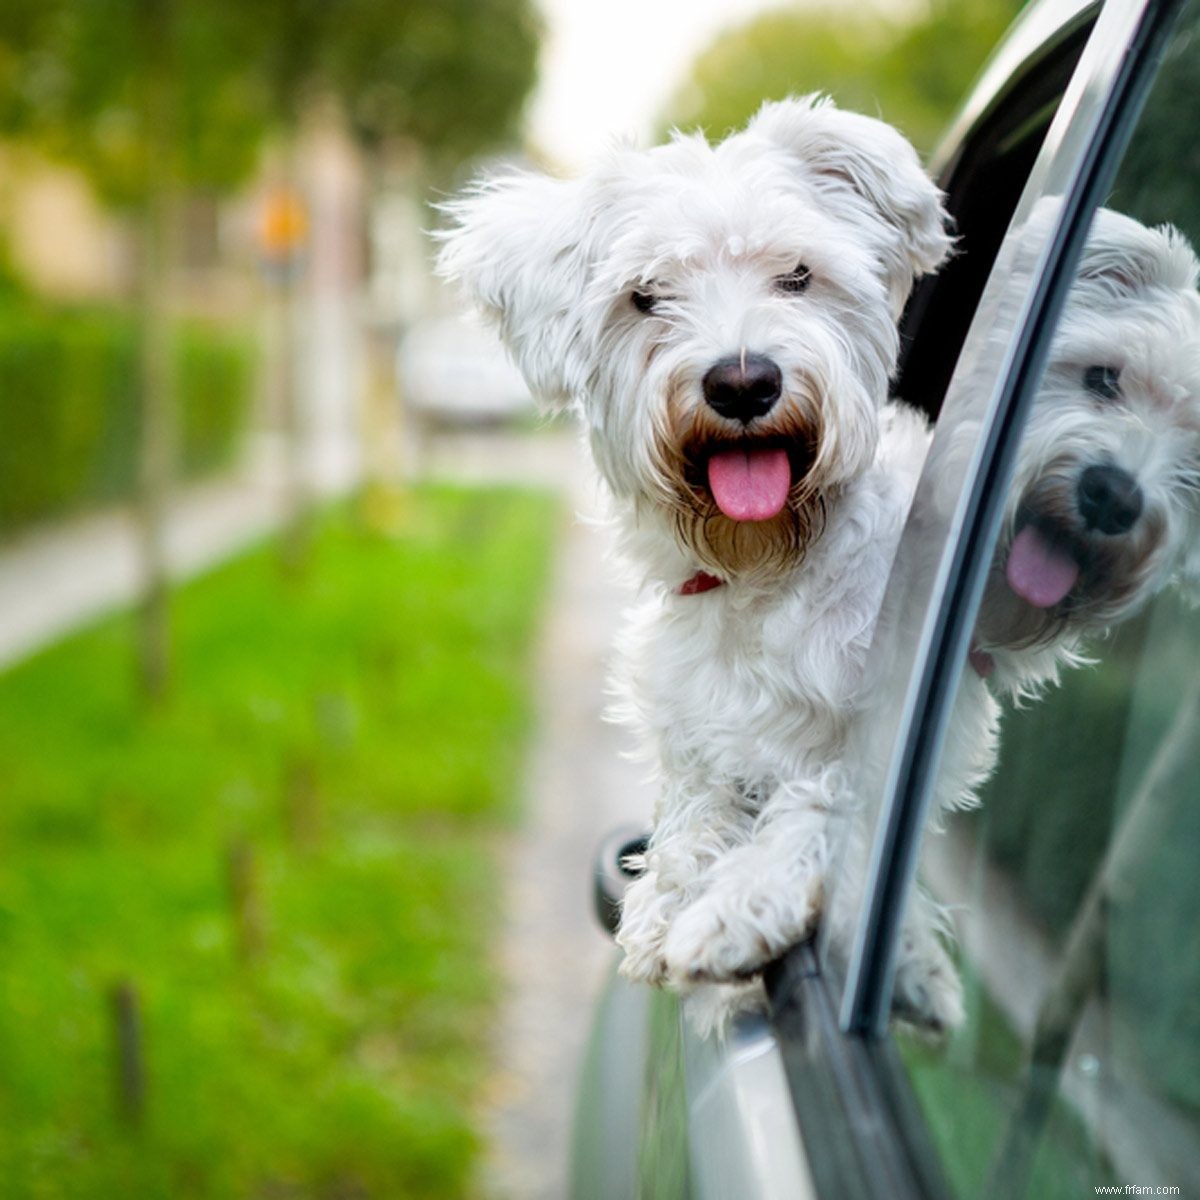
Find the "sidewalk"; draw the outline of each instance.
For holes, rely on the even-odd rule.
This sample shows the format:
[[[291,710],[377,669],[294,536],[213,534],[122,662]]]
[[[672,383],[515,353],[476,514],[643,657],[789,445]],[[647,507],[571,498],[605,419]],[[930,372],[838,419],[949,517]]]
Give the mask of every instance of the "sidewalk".
[[[528,760],[524,828],[506,847],[506,933],[499,952],[508,987],[494,1041],[494,1071],[483,1115],[489,1145],[480,1178],[482,1193],[493,1200],[560,1200],[567,1194],[569,1147],[579,1069],[597,997],[617,951],[591,917],[592,855],[601,838],[621,823],[649,824],[653,791],[644,781],[645,767],[621,756],[630,744],[627,733],[603,721],[604,682],[621,613],[629,598],[605,561],[607,532],[595,523],[599,485],[573,430],[498,437],[471,435],[439,439],[426,462],[432,476],[509,481],[554,487],[563,494],[566,510],[538,658],[537,735]]]
[[[131,510],[124,507],[36,528],[0,548],[0,669],[9,666],[65,634],[115,608],[132,603],[141,592],[142,572],[136,528]],[[189,578],[277,527],[283,514],[282,472],[278,447],[263,439],[245,465],[231,475],[180,490],[171,507],[168,529],[168,559],[173,579]],[[334,495],[352,486],[357,468],[346,447],[330,445],[311,466],[316,490]]]
[[[70,520],[58,526],[34,530],[0,551],[0,669],[15,663],[48,643],[109,610],[133,602],[141,589],[142,572],[133,513],[118,510]],[[273,494],[251,480],[242,478],[204,484],[186,491],[172,505],[169,533],[171,571],[178,579],[190,576],[271,529],[278,518],[278,505]]]

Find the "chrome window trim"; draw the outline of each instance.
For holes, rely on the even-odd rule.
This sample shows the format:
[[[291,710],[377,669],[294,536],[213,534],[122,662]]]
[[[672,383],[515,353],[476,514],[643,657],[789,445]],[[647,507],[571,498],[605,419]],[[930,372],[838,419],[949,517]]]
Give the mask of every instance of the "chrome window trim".
[[[863,794],[881,797],[860,897],[852,899],[855,931],[840,1005],[840,1026],[849,1033],[878,1038],[886,1029],[900,920],[915,878],[917,852],[947,723],[961,671],[1027,403],[1044,364],[1048,329],[1052,328],[1086,232],[1087,219],[1116,168],[1119,152],[1144,100],[1167,29],[1181,6],[1178,0],[1109,0],[1098,20],[1045,139],[956,366],[939,425],[941,435],[966,414],[981,420],[982,435],[960,479],[953,514],[943,529],[934,572],[918,579],[903,572],[925,534],[909,522],[888,592],[910,612],[924,613],[918,638],[893,647],[874,643],[871,656],[892,655],[892,670],[884,682],[895,702],[881,704],[868,728],[860,728],[862,761],[879,772],[874,781],[867,777]],[[1050,204],[1058,208],[1034,257],[1034,268],[1021,279],[1010,272],[1019,252],[1028,257],[1031,247],[1016,236],[1035,209]],[[918,488],[928,490],[933,482],[924,474]]]
[[[921,1115],[889,1041],[846,1036],[839,1028],[835,999],[812,943],[804,943],[769,968],[765,979],[771,1008],[771,1018],[813,1184],[820,1200],[948,1200],[950,1193]]]
[[[1047,0],[1024,8],[983,67],[965,102],[934,150],[927,165],[931,176],[940,179],[950,167],[958,152],[1012,90],[1014,79],[1036,67],[1048,43],[1059,41],[1065,33],[1086,23],[1101,6],[1101,0]]]
[[[696,1200],[720,1200],[743,1195],[762,1200],[818,1200],[819,1194],[812,1176],[803,1130],[794,1119],[780,1046],[761,1016],[742,1017],[723,1042],[697,1036],[684,1014],[683,1018],[682,1049],[688,1100],[688,1133],[692,1191]]]

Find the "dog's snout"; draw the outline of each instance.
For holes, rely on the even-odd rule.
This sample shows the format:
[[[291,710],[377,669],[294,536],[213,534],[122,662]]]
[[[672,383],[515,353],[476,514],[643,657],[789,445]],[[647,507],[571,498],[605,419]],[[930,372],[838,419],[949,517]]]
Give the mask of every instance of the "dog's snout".
[[[745,423],[765,414],[773,407],[782,394],[782,374],[779,367],[770,359],[760,354],[746,354],[726,357],[714,364],[703,378],[703,392],[707,404],[722,416]]]
[[[1077,487],[1077,501],[1080,514],[1087,528],[1097,530],[1108,535],[1124,534],[1136,523],[1143,509],[1143,493],[1135,477],[1114,463],[1088,466],[1080,475]]]

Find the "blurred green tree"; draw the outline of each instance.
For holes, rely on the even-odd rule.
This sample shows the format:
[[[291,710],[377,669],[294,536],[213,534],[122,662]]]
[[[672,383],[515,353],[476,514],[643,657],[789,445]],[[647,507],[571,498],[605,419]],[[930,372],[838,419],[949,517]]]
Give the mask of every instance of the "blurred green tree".
[[[169,287],[178,201],[184,186],[222,191],[244,178],[253,164],[263,125],[259,82],[229,52],[228,6],[197,0],[7,0],[0,8],[0,134],[26,138],[47,154],[83,169],[101,201],[128,215],[137,234],[140,320],[139,391],[141,437],[139,511],[145,578],[139,641],[140,674],[147,695],[156,701],[166,694],[170,672],[165,517],[172,477],[177,403]]]
[[[924,153],[930,150],[990,51],[1020,7],[1020,0],[925,0],[903,17],[890,17],[869,8],[849,11],[842,7],[788,7],[761,15],[743,26],[722,34],[698,57],[687,80],[666,107],[664,126],[686,129],[700,128],[714,138],[744,124],[763,101],[816,90],[830,93],[841,106],[878,115],[900,128]]]
[[[140,511],[147,572],[139,655],[142,679],[151,698],[164,695],[169,680],[169,639],[164,545],[165,511],[172,475],[175,411],[169,290],[179,196],[190,187],[218,193],[242,181],[254,166],[263,137],[274,133],[282,143],[286,181],[296,195],[293,146],[304,115],[315,98],[330,97],[340,104],[370,156],[377,159],[396,143],[414,146],[433,162],[476,152],[512,133],[535,75],[539,25],[529,0],[135,0],[5,0],[0,6],[0,135],[31,140],[46,153],[83,169],[101,200],[131,216],[140,247],[142,485]],[[293,445],[293,502],[284,560],[300,561],[307,538],[307,509]],[[295,316],[290,275],[280,304],[287,345],[295,339]],[[286,420],[298,432],[295,388],[284,385]]]
[[[265,83],[272,118],[280,134],[283,189],[299,196],[294,145],[306,112],[315,101],[330,96],[338,103],[366,156],[369,188],[379,188],[390,158],[419,159],[436,170],[514,136],[523,106],[535,78],[541,27],[531,0],[339,0],[245,0],[237,7],[248,44],[255,45],[256,75]],[[294,573],[304,565],[310,534],[309,504],[305,494],[298,445],[300,422],[294,389],[286,380],[282,389],[286,424],[292,432],[291,505],[283,543],[284,566]],[[285,346],[295,338],[294,278],[283,277],[276,314]]]
[[[246,45],[253,46],[256,72],[267,88],[274,118],[285,131],[300,121],[310,101],[324,94],[336,95],[362,142],[371,147],[391,138],[405,138],[429,154],[462,156],[482,150],[514,133],[516,120],[534,79],[541,26],[531,0],[338,0],[243,0],[236,7]]]

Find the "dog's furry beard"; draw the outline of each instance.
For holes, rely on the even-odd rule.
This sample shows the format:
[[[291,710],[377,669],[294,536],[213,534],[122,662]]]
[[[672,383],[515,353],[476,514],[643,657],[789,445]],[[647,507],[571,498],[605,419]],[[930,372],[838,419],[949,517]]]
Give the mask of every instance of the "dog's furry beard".
[[[732,437],[727,429],[719,427],[705,408],[683,412],[678,404],[668,402],[668,430],[654,441],[653,459],[676,544],[706,568],[724,577],[767,578],[793,569],[803,561],[806,550],[823,531],[827,501],[837,485],[822,481],[820,465],[823,428],[820,405],[814,397],[804,394],[780,405],[780,413],[771,421],[768,432]],[[713,452],[741,445],[754,448],[777,447],[787,450],[792,480],[785,505],[776,516],[764,521],[731,520],[718,506],[707,483],[707,462]]]
[[[1075,482],[1082,467],[1076,458],[1057,458],[1023,492],[1008,521],[1001,546],[990,568],[986,602],[981,611],[976,638],[985,644],[1017,651],[1050,646],[1068,636],[1102,631],[1131,615],[1154,590],[1163,572],[1163,564],[1170,538],[1166,512],[1160,509],[1147,510],[1133,530],[1116,539],[1082,530],[1075,498]],[[1037,608],[1014,594],[1006,579],[1007,556],[1017,532],[1029,524],[1078,564],[1080,578],[1063,600],[1047,608]]]
[[[1009,652],[1005,684],[1022,688],[1028,679],[1052,669],[1056,652],[1071,656],[1083,643],[1133,616],[1172,579],[1195,579],[1200,528],[1197,511],[1200,488],[1200,298],[1195,291],[1200,266],[1187,240],[1168,226],[1152,230],[1121,214],[1102,209],[1097,213],[1022,443],[1000,545],[992,563],[976,632],[976,643],[989,651]],[[1060,564],[1073,563],[1078,576],[1056,603],[1040,606],[1014,593],[1009,570],[1015,541],[1030,526],[1039,544]],[[1088,470],[1118,472],[1136,498],[1136,508],[1126,521],[1104,528],[1098,513],[1085,517],[1082,490]]]
[[[803,482],[793,487],[789,502],[776,517],[764,522],[742,522],[730,520],[710,501],[699,500],[685,509],[681,506],[674,514],[674,533],[679,544],[694,555],[703,566],[721,574],[743,579],[765,577],[786,573],[802,563],[807,548],[820,534],[824,525],[825,505],[822,495],[807,496]]]

